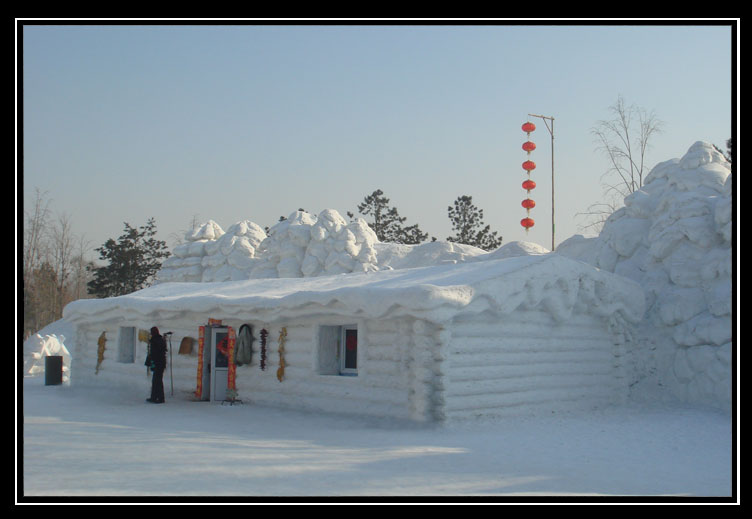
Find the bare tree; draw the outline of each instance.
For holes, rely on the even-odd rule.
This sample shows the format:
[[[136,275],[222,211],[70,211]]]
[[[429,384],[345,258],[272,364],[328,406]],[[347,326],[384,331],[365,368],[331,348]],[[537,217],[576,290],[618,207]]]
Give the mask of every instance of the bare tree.
[[[50,230],[50,262],[53,268],[55,275],[55,310],[58,318],[62,317],[62,312],[63,306],[69,302],[67,294],[68,282],[73,270],[73,256],[76,237],[73,233],[70,216],[66,214],[60,214],[57,221],[53,225]]]
[[[51,218],[50,199],[37,188],[34,201],[25,212],[23,234],[23,290],[24,338],[50,323],[62,317],[62,310],[69,301],[86,296],[86,263],[85,255],[88,245],[84,239],[73,232],[71,216],[60,213],[53,222]]]
[[[41,192],[38,188],[35,191],[35,199],[30,212],[25,212],[23,262],[23,272],[24,290],[28,291],[32,283],[33,274],[36,268],[41,264],[44,254],[45,236],[47,228],[47,220],[49,213],[49,207],[50,201],[46,198],[46,194]]]
[[[634,105],[627,106],[620,95],[617,100],[609,109],[613,115],[612,119],[599,121],[591,131],[595,136],[598,143],[598,150],[603,152],[609,162],[609,167],[603,178],[610,176],[615,177],[617,183],[606,183],[607,191],[615,190],[622,198],[639,189],[642,185],[646,170],[645,158],[651,138],[654,134],[661,131],[663,123],[654,114]]]
[[[87,286],[92,277],[91,272],[95,266],[93,261],[86,258],[86,253],[90,248],[90,242],[82,235],[77,238],[75,254],[73,258],[73,274],[71,292],[71,296],[72,300],[81,299],[88,295]]]
[[[579,213],[590,217],[590,222],[585,228],[600,227],[615,208],[621,205],[624,197],[640,189],[649,170],[646,163],[646,156],[653,136],[663,130],[663,122],[659,120],[653,111],[649,112],[636,105],[627,105],[620,94],[616,102],[608,108],[613,118],[599,121],[590,131],[596,137],[597,149],[606,156],[609,166],[601,177],[607,201],[591,205],[586,213]]]

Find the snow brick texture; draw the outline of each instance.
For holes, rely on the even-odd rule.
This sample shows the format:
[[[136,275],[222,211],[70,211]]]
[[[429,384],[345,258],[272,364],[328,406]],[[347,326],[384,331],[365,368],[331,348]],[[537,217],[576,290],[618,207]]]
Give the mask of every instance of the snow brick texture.
[[[442,264],[453,264],[481,257],[493,259],[481,249],[467,245],[445,242],[431,242],[414,245],[406,245],[380,242],[365,220],[356,217],[348,223],[336,210],[326,209],[317,216],[303,211],[297,211],[271,228],[268,235],[256,224],[248,220],[236,223],[225,233],[218,224],[210,220],[186,235],[186,242],[175,247],[171,257],[165,261],[158,275],[158,282],[216,282],[268,278],[295,278],[420,267]]]
[[[641,189],[625,198],[624,206],[611,215],[598,238],[573,237],[561,244],[556,252],[593,264],[597,267],[637,281],[645,291],[647,312],[639,330],[638,349],[634,357],[638,376],[634,383],[634,393],[654,397],[657,390],[668,390],[669,395],[687,403],[705,404],[728,409],[731,402],[732,341],[732,264],[731,251],[732,229],[732,181],[730,164],[710,143],[698,142],[691,146],[683,158],[666,161],[653,168]]]
[[[158,276],[160,281],[215,282],[244,279],[248,278],[247,272],[252,267],[257,248],[266,237],[265,231],[256,224],[248,220],[239,222],[231,226],[225,233],[217,223],[211,220],[185,235],[186,242],[175,247],[171,256],[163,264]]]
[[[158,277],[159,282],[216,282],[258,278],[305,277],[377,270],[375,246],[379,239],[363,219],[355,219],[349,223],[335,210],[326,209],[317,217],[306,212],[297,211],[271,228],[268,235],[256,224],[250,221],[239,222],[230,227],[226,233],[212,220],[186,235],[186,242],[174,248],[172,256],[165,261]]]

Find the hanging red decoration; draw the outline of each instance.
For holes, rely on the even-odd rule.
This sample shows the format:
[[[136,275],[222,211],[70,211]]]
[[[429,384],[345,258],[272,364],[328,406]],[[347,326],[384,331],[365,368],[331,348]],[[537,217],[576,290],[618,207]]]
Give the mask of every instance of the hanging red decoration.
[[[522,149],[528,153],[528,160],[522,163],[522,168],[526,171],[528,178],[522,184],[523,189],[527,190],[528,194],[528,198],[522,201],[521,205],[527,210],[528,216],[521,221],[521,225],[525,228],[526,232],[534,225],[534,220],[529,218],[530,210],[536,206],[535,202],[529,198],[530,190],[535,188],[536,184],[529,178],[532,171],[536,168],[536,163],[529,159],[530,153],[536,149],[535,143],[530,140],[530,133],[535,130],[535,125],[528,121],[522,125],[522,130],[527,133],[528,140],[522,144]]]

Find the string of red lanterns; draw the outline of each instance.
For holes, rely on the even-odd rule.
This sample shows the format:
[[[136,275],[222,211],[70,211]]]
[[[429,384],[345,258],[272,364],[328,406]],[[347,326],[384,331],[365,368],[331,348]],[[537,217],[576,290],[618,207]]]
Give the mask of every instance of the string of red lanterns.
[[[536,183],[530,179],[531,172],[536,168],[536,164],[530,159],[531,152],[535,150],[536,146],[534,142],[530,141],[530,135],[536,128],[534,124],[528,121],[522,125],[522,129],[527,135],[527,141],[523,143],[522,148],[528,155],[528,160],[522,163],[522,167],[528,175],[528,179],[523,182],[522,186],[527,192],[528,198],[522,201],[521,206],[527,210],[527,216],[519,222],[525,228],[526,232],[536,224],[530,216],[530,209],[534,208],[536,204],[530,197],[530,191],[536,187]]]

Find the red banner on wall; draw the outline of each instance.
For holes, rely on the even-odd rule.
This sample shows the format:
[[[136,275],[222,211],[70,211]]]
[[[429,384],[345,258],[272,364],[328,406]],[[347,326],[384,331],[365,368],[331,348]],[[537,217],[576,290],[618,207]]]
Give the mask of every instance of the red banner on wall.
[[[202,396],[203,368],[203,359],[205,339],[205,327],[200,325],[198,332],[198,352],[197,383],[197,387],[195,395],[199,400]]]
[[[228,367],[228,381],[227,385],[228,389],[235,391],[236,389],[235,385],[236,371],[235,357],[234,352],[236,340],[236,335],[234,330],[232,327],[228,327],[228,341],[227,345]]]

